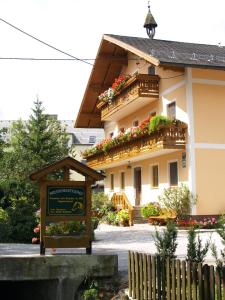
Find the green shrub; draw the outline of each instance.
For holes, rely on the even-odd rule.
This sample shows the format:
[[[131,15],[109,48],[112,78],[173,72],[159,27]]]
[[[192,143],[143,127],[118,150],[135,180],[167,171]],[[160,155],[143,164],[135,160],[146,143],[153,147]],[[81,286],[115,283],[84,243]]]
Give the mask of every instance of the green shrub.
[[[23,243],[28,243],[32,240],[33,234],[33,228],[37,225],[36,221],[35,210],[33,203],[31,203],[26,197],[22,197],[18,199],[13,199],[13,202],[12,207],[8,207],[6,210],[8,214],[9,220],[8,218],[8,223],[10,227],[10,238],[12,242]]]
[[[164,189],[163,195],[159,196],[159,200],[161,207],[165,208],[169,211],[173,211],[177,214],[177,219],[179,219],[186,215],[190,213],[190,211],[191,205],[196,203],[197,198],[193,196],[193,195],[185,184],[181,184],[181,186],[174,188],[172,188]]]
[[[164,125],[169,125],[173,122],[170,119],[164,116],[160,115],[155,115],[157,116],[152,117],[149,124],[149,131],[152,132],[158,131],[161,127],[162,125],[166,126]]]
[[[160,214],[160,210],[159,206],[155,205],[157,204],[152,203],[148,203],[148,204],[142,207],[141,209],[141,213],[144,218],[149,218],[151,216],[159,216]]]
[[[0,207],[0,223],[4,223],[8,222],[9,218],[7,211],[8,210],[4,210],[4,209]]]
[[[85,225],[81,223],[83,222],[77,221],[70,221],[66,222],[60,222],[50,223],[47,227],[46,233],[50,235],[58,235],[63,234],[67,235],[76,234],[81,234],[85,229]]]
[[[101,215],[103,216],[103,215],[107,214],[107,212],[114,210],[113,204],[112,202],[107,195],[103,192],[96,192],[92,193],[92,210],[97,212]]]
[[[120,222],[121,221],[129,221],[129,215],[127,210],[125,209],[120,209],[122,210],[118,211],[117,215]]]
[[[86,290],[83,295],[84,299],[85,300],[99,300],[98,294],[98,290],[96,288],[92,288],[87,290]]]
[[[165,228],[161,234],[157,229],[153,238],[154,238],[155,242],[156,250],[157,248],[157,253],[162,259],[166,259],[167,257],[171,258],[175,258],[176,257],[175,254],[177,246],[176,240],[177,238],[177,229],[174,223],[172,222],[168,222],[166,228],[166,230]]]
[[[187,255],[186,259],[193,262],[199,262],[203,263],[210,246],[210,241],[206,241],[204,248],[202,245],[202,242],[198,234],[198,238],[196,242],[196,233],[195,228],[191,228],[188,232],[188,238],[187,251]]]
[[[117,213],[114,211],[109,211],[103,218],[102,220],[106,222],[107,224],[112,225],[118,225],[119,223],[119,219]]]

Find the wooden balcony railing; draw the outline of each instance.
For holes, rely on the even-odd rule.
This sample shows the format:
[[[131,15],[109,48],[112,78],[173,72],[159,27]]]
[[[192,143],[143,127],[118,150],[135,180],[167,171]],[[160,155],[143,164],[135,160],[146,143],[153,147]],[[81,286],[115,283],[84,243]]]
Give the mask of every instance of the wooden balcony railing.
[[[180,123],[162,127],[156,132],[150,134],[146,134],[139,137],[130,141],[123,142],[123,144],[113,146],[107,153],[103,152],[98,153],[90,155],[86,157],[88,166],[95,168],[102,167],[109,165],[113,163],[121,161],[126,160],[126,161],[133,157],[165,149],[184,149],[186,144],[186,124],[179,122]]]
[[[159,97],[159,76],[155,75],[142,74],[138,74],[127,81],[126,83],[120,91],[114,94],[114,96],[112,100],[108,102],[104,102],[102,101],[97,104],[97,106],[101,111],[101,118],[103,122],[108,117],[131,102],[140,97],[146,97],[151,98],[157,100]]]
[[[114,193],[112,197],[112,201],[115,208],[119,210],[120,209],[126,209],[128,210],[129,218],[129,225],[132,226],[133,226],[134,222],[134,209],[132,205],[130,203],[125,193]]]

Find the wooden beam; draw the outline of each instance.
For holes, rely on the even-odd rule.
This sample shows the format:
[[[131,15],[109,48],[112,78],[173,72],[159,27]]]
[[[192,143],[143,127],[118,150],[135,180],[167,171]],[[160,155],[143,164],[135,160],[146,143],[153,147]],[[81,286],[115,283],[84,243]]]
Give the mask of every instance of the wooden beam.
[[[97,60],[104,61],[104,63],[106,62],[126,65],[128,64],[128,60],[127,56],[119,55],[106,54],[102,53],[104,54],[99,54],[97,58]]]
[[[80,116],[80,118],[83,118],[91,120],[97,120],[101,119],[101,115],[97,113],[81,113]]]
[[[105,90],[109,88],[110,86],[111,88],[112,82],[110,83],[103,83],[105,84],[97,83],[93,83],[89,85],[89,89],[91,89],[93,91],[98,92],[102,90],[104,91]]]

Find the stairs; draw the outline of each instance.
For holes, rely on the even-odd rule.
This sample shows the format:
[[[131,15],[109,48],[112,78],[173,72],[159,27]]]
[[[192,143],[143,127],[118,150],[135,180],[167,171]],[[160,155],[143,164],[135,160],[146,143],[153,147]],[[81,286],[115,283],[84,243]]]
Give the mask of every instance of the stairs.
[[[133,214],[133,220],[134,224],[143,224],[148,223],[148,219],[147,218],[143,218],[141,214],[141,207],[137,206],[134,206],[133,209],[134,209]]]

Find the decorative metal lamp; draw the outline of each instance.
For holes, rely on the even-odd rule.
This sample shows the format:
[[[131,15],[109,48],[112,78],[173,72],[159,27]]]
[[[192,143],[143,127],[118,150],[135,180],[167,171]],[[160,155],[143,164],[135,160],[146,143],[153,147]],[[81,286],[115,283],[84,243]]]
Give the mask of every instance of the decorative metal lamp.
[[[157,24],[150,10],[150,5],[148,1],[148,11],[145,22],[144,26],[146,29],[146,31],[150,39],[153,39],[155,34],[155,29],[157,26]]]

